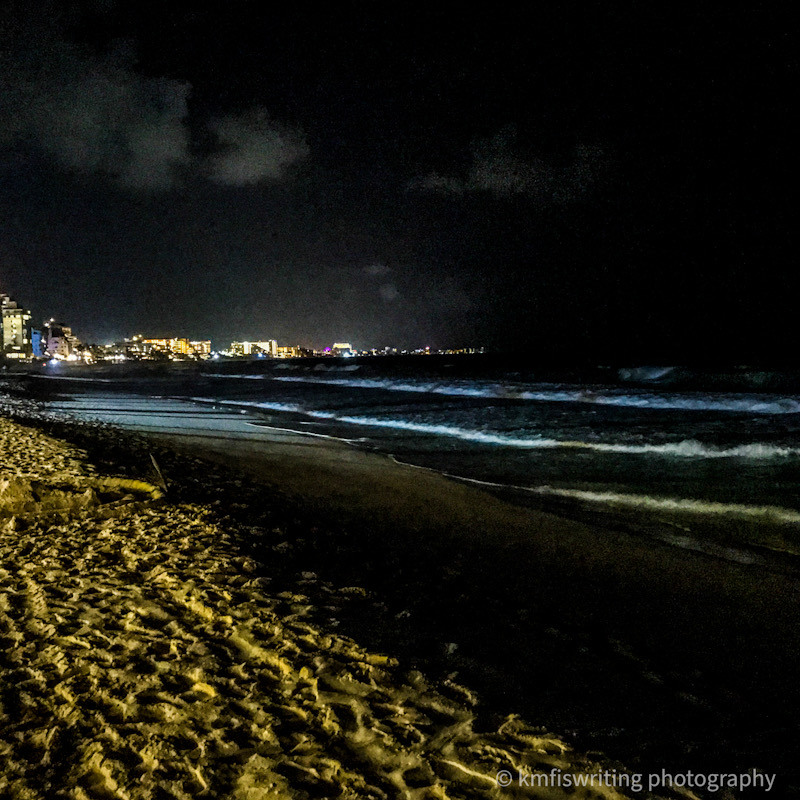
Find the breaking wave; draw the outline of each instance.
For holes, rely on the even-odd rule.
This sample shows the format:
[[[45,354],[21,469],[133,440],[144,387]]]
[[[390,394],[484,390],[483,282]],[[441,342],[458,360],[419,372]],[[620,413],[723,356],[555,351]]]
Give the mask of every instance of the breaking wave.
[[[561,497],[616,509],[631,509],[641,512],[655,512],[735,519],[759,525],[800,525],[800,512],[787,508],[769,505],[750,505],[683,498],[661,497],[629,493],[560,488],[549,486],[518,486],[476,479],[442,472],[448,477],[470,484],[501,489],[511,489],[541,496]],[[767,564],[762,554],[749,548],[754,544],[760,549],[764,548],[795,555],[800,554],[794,541],[785,538],[760,540],[756,543],[744,541],[734,544],[717,542],[693,535],[688,529],[680,533],[661,527],[648,526],[647,535],[673,546],[744,564]],[[398,463],[407,463],[395,458]]]
[[[794,510],[776,506],[756,506],[691,499],[662,497],[612,492],[601,492],[545,486],[536,487],[515,487],[540,495],[565,497],[586,502],[647,510],[726,516],[734,518],[775,523],[792,524],[800,524],[800,512]]]
[[[337,414],[330,411],[304,409],[296,404],[272,402],[256,402],[192,398],[196,401],[251,409],[295,413],[317,419],[340,423],[454,438],[474,443],[526,449],[571,449],[610,453],[642,455],[649,454],[688,458],[741,458],[759,460],[790,457],[800,455],[800,448],[785,447],[764,443],[743,444],[730,447],[719,447],[694,440],[686,440],[657,444],[635,444],[565,440],[535,436],[516,436],[497,432],[464,428],[450,425],[423,423],[399,419]]]
[[[307,413],[298,405],[289,403],[271,402],[254,402],[230,400],[224,400],[213,398],[195,397],[191,397],[190,400],[199,403],[229,406],[239,407],[245,409],[250,408],[283,412],[296,413]]]
[[[113,378],[90,377],[75,376],[69,375],[41,374],[42,373],[31,376],[37,379],[59,380],[66,381],[86,382],[91,383],[111,383],[115,382]]]
[[[645,366],[643,367],[623,368],[618,371],[618,377],[624,381],[647,382],[660,382],[672,378],[676,371],[674,367],[651,367]]]
[[[494,432],[476,430],[437,424],[420,423],[395,419],[383,419],[359,416],[338,416],[330,412],[306,412],[310,416],[339,422],[452,437],[471,442],[528,449],[551,449],[568,448],[610,453],[631,454],[656,454],[675,457],[736,458],[761,459],[799,455],[800,449],[775,446],[763,443],[756,443],[724,448],[717,447],[693,440],[659,444],[632,444],[562,440],[544,437],[520,437]]]
[[[339,378],[300,376],[274,376],[273,381],[322,384],[362,389],[469,397],[521,400],[556,403],[585,403],[597,405],[659,410],[716,411],[772,415],[800,413],[800,398],[789,396],[744,394],[666,393],[618,391],[613,389],[576,387],[556,388],[533,387],[503,383],[486,383],[447,381],[405,381],[393,379]]]
[[[239,374],[217,373],[208,373],[206,377],[224,379],[253,380],[263,380],[270,376],[263,374]]]

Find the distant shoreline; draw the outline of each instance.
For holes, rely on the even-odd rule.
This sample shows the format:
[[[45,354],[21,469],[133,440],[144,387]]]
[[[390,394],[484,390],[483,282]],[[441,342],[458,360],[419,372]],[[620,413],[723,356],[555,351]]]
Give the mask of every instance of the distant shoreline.
[[[355,371],[360,374],[417,375],[427,374],[450,378],[466,377],[493,380],[519,379],[592,386],[617,386],[660,391],[711,391],[723,393],[777,393],[800,394],[800,368],[795,364],[773,364],[739,366],[720,364],[643,364],[627,362],[599,364],[591,362],[561,362],[545,353],[486,352],[469,354],[395,355],[361,356],[349,358],[320,356],[297,358],[225,358],[201,361],[128,361],[120,363],[102,362],[89,365],[77,362],[21,363],[14,361],[0,362],[0,376],[30,378],[45,376],[80,379],[108,378],[113,381],[178,379],[190,375],[268,375],[313,371],[335,375]]]

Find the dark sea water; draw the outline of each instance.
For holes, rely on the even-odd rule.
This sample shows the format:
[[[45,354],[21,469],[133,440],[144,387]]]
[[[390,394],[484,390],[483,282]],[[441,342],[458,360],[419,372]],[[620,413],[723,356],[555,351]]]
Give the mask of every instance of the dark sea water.
[[[55,366],[46,373],[58,379],[59,408],[139,428],[187,427],[198,418],[219,428],[222,435],[257,436],[260,424],[343,439],[359,447],[389,454],[398,460],[474,482],[523,503],[640,532],[674,544],[746,563],[771,560],[793,570],[800,546],[800,379],[793,373],[747,369],[705,370],[653,367],[570,370],[536,369],[499,356],[297,360],[208,363],[199,371],[176,370],[157,375],[74,373]]]

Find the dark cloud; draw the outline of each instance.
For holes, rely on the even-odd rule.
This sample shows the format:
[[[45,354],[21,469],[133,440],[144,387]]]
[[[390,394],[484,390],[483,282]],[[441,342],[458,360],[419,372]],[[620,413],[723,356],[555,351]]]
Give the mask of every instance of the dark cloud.
[[[104,174],[126,189],[149,191],[169,190],[190,174],[204,175],[221,184],[244,185],[283,178],[289,166],[309,154],[301,133],[275,125],[262,108],[255,108],[236,116],[222,116],[207,124],[218,145],[212,154],[199,154],[192,142],[192,131],[203,127],[191,124],[188,102],[192,90],[189,82],[172,78],[144,76],[137,71],[131,43],[124,43],[102,58],[89,53],[47,31],[38,31],[33,46],[13,48],[0,62],[0,116],[0,147],[29,146],[46,154],[63,168],[82,174]]]
[[[482,192],[501,197],[524,195],[544,201],[569,202],[587,193],[596,182],[603,168],[605,159],[601,148],[582,145],[578,147],[570,160],[565,166],[523,153],[517,143],[517,138],[514,130],[503,130],[492,138],[480,141],[473,145],[469,167],[465,174],[456,175],[433,172],[409,182],[409,189],[447,194],[462,194]]]
[[[367,275],[374,276],[383,276],[387,275],[392,271],[390,267],[382,263],[374,263],[363,268],[363,270]]]
[[[382,299],[387,302],[391,302],[395,300],[399,297],[399,291],[394,283],[385,283],[380,286],[379,293]]]
[[[218,183],[240,186],[254,184],[264,180],[276,180],[282,178],[291,165],[308,157],[308,147],[301,133],[274,124],[264,109],[256,108],[238,116],[222,118],[210,125],[221,147],[220,151],[208,159],[209,176]]]
[[[180,169],[190,163],[189,134],[185,124],[190,86],[183,81],[139,76],[123,59],[112,57],[104,59],[93,58],[64,41],[49,41],[40,59],[20,58],[6,60],[0,91],[0,108],[5,122],[0,141],[6,147],[21,144],[36,147],[55,160],[61,167],[80,173],[108,175],[126,188],[158,190],[169,188],[175,183]]]

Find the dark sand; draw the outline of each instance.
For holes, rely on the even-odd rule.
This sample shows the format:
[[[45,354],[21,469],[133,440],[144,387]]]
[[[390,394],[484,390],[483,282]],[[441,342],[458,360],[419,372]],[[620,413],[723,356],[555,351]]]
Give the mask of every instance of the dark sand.
[[[511,504],[478,489],[331,440],[275,431],[270,441],[255,443],[203,436],[151,436],[160,443],[224,464],[264,485],[266,499],[278,492],[309,519],[334,532],[333,545],[312,546],[299,555],[304,566],[329,579],[366,586],[382,603],[353,611],[348,631],[368,644],[421,663],[434,674],[454,674],[480,692],[489,711],[521,713],[531,722],[576,735],[579,745],[599,748],[626,761],[629,767],[737,771],[755,767],[776,773],[783,788],[798,785],[795,762],[800,691],[795,672],[800,654],[800,586],[796,577],[683,550],[628,533],[594,527]]]

